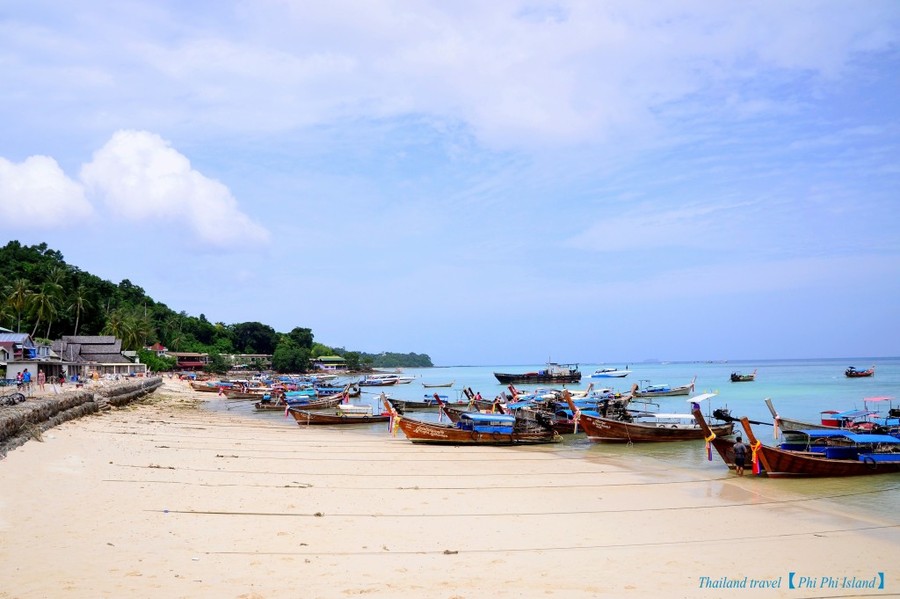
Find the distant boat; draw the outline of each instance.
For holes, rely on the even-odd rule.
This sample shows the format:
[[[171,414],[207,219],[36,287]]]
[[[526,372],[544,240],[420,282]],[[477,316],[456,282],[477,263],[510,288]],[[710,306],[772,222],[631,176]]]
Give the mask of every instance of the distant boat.
[[[400,375],[396,374],[367,374],[357,384],[360,386],[382,386],[395,385],[400,382]]]
[[[875,365],[866,370],[858,370],[852,366],[848,367],[845,371],[845,376],[849,378],[855,378],[870,377],[874,375],[875,371]]]
[[[501,384],[533,384],[556,383],[567,383],[580,382],[582,376],[577,364],[560,364],[551,362],[547,364],[545,369],[537,371],[516,374],[495,372],[494,375]]]
[[[632,372],[626,368],[627,369],[607,368],[596,369],[591,375],[591,378],[623,378]]]
[[[756,368],[752,373],[748,374],[743,374],[736,372],[731,373],[730,378],[731,382],[747,382],[754,381],[757,372]]]
[[[422,383],[424,388],[449,388],[454,385],[455,381],[452,381],[448,383]]]
[[[694,391],[696,375],[689,384],[673,387],[666,384],[647,385],[642,389],[638,388],[638,384],[634,384],[632,388],[632,395],[635,397],[650,397],[671,396],[690,395]]]

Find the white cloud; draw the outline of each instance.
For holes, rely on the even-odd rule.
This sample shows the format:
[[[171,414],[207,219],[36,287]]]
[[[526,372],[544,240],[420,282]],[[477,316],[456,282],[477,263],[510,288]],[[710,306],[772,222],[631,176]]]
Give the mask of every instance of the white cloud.
[[[88,216],[92,213],[92,208],[86,199],[81,185],[67,177],[54,159],[46,156],[31,156],[18,165],[0,157],[0,218],[5,224],[20,225],[42,229],[77,224],[78,220]]]
[[[783,82],[800,75],[809,87],[839,78],[868,54],[892,49],[897,44],[897,10],[891,2],[831,2],[726,4],[705,2],[528,2],[500,0],[489,3],[418,2],[412,9],[390,1],[313,3],[296,2],[222,3],[221,9],[198,18],[193,4],[130,5],[127,12],[105,10],[88,1],[75,8],[53,7],[54,20],[23,18],[0,30],[10,49],[4,73],[10,89],[23,90],[5,100],[10,109],[49,104],[36,114],[69,116],[74,104],[82,121],[101,127],[134,127],[165,131],[186,124],[219,132],[285,131],[346,120],[427,115],[438,121],[463,124],[488,146],[505,148],[590,143],[654,134],[675,104],[712,93],[712,103],[733,111],[768,112],[781,109]],[[691,109],[705,115],[710,105],[701,101]],[[729,84],[748,87],[738,94],[728,93]],[[73,93],[86,101],[71,103]]]
[[[161,219],[187,224],[204,244],[224,247],[232,244],[266,242],[269,238],[268,231],[241,211],[235,199],[225,185],[200,173],[192,168],[189,160],[159,136],[145,131],[118,131],[93,157],[92,161],[82,167],[81,178],[90,192],[98,197],[112,213],[128,220]]]
[[[643,204],[623,214],[606,218],[593,224],[564,242],[565,247],[601,252],[616,252],[678,247],[698,247],[713,246],[736,242],[736,232],[740,227],[724,227],[723,223],[741,221],[740,211],[748,206],[748,202],[736,203],[694,204],[671,210],[661,210],[652,204]]]

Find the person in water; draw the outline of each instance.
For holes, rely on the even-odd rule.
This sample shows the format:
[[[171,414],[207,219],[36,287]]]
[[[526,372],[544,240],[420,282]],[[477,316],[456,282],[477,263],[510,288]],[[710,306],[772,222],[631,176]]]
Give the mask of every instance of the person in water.
[[[747,451],[747,445],[743,444],[741,436],[737,436],[736,441],[733,447],[735,469],[738,476],[743,476]]]

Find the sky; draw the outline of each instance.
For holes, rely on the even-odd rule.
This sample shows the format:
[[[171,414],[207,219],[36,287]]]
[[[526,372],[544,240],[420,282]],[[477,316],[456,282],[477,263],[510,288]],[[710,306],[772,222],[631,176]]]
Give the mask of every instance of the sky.
[[[0,2],[0,242],[46,243],[74,266],[116,283],[126,278],[172,309],[227,324],[258,320],[282,332],[306,326],[322,344],[365,352],[427,353],[436,365],[636,362],[643,360],[730,360],[900,355],[900,5],[892,0],[803,2],[420,0],[79,1],[33,0],[27,3]]]

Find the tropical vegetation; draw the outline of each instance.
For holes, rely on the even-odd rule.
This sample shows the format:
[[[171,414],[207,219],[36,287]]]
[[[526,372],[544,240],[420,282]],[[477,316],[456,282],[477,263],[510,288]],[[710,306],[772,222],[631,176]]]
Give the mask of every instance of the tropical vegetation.
[[[363,370],[375,367],[432,367],[428,354],[368,353],[327,346],[314,341],[313,330],[299,326],[286,333],[277,332],[273,327],[257,321],[228,324],[209,321],[204,314],[193,316],[183,311],[178,312],[148,296],[144,290],[127,279],[115,284],[66,263],[60,252],[49,248],[46,243],[30,246],[12,240],[0,249],[0,325],[16,332],[30,332],[33,337],[47,341],[66,335],[113,335],[121,339],[123,349],[139,351],[157,342],[173,351],[207,353],[217,370],[223,367],[225,354],[272,354],[272,367],[279,372],[306,372],[314,358],[327,355],[342,355],[350,369]],[[165,370],[173,366],[168,361],[150,361],[153,352],[141,352],[140,357],[152,370]]]

